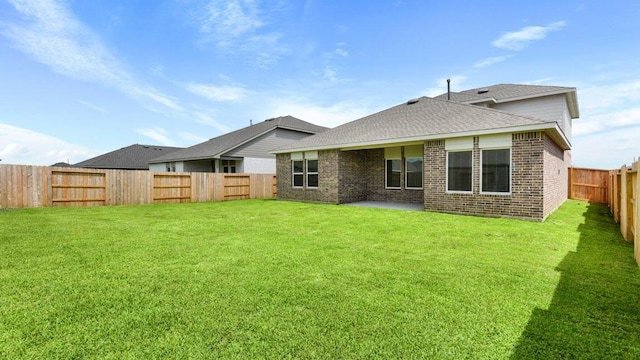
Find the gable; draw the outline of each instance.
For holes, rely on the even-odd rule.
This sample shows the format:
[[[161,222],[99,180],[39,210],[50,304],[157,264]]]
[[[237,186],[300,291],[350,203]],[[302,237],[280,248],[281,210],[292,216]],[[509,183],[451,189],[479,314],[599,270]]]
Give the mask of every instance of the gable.
[[[223,154],[221,156],[238,157],[242,157],[275,158],[275,155],[270,152],[275,149],[288,144],[292,142],[300,140],[312,134],[310,134],[287,129],[277,128],[262,135]]]

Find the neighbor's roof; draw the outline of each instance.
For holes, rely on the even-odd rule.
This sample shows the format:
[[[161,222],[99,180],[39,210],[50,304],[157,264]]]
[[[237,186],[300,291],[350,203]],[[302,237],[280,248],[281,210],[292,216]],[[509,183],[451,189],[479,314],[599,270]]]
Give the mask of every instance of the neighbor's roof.
[[[114,169],[149,170],[149,160],[164,154],[171,153],[183,148],[151,145],[145,145],[135,144],[83,161],[76,164],[73,167],[105,169]]]
[[[579,111],[577,101],[576,88],[572,87],[549,86],[514,84],[499,84],[495,85],[450,93],[450,100],[467,104],[490,103],[500,103],[563,94],[567,97],[567,103],[572,118],[579,118]],[[447,92],[436,97],[436,99],[447,100]]]
[[[273,153],[286,153],[297,151],[331,149],[370,148],[410,142],[466,136],[472,136],[519,131],[547,131],[562,148],[570,148],[569,142],[557,126],[557,122],[504,112],[493,109],[426,97],[421,97],[337,127],[316,135],[308,137],[276,149]]]
[[[327,130],[328,128],[309,123],[291,116],[284,116],[266,120],[232,132],[213,138],[205,142],[175,152],[173,153],[155,158],[149,163],[155,163],[171,161],[198,160],[197,159],[219,158],[223,154],[228,152],[274,129],[279,128],[302,132],[310,134],[315,134]]]

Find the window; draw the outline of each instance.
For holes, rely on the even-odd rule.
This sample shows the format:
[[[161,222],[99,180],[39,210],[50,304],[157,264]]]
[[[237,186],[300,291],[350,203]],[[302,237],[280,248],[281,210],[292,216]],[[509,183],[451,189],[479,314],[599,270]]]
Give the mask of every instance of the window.
[[[421,189],[423,186],[423,158],[406,158],[406,188],[412,188]]]
[[[236,173],[236,160],[221,160],[223,173]]]
[[[397,189],[401,188],[402,166],[402,147],[392,147],[390,148],[385,148],[385,188]]]
[[[423,189],[423,145],[417,145],[413,146],[405,146],[405,188],[410,189]]]
[[[318,151],[308,151],[303,153],[301,152],[291,154],[292,166],[292,187],[297,188],[303,188],[314,189],[318,188],[319,182]]]
[[[482,150],[482,178],[481,183],[482,185],[481,192],[494,193],[510,193],[510,149],[489,149],[487,150]]]
[[[318,186],[318,160],[316,159],[312,160],[307,158],[306,162],[307,168],[306,166],[307,176],[307,187],[312,188],[317,188]]]
[[[449,151],[447,154],[447,191],[472,192],[472,150],[467,151]]]
[[[303,167],[304,161],[302,160],[293,160],[292,162],[293,178],[293,187],[303,188],[304,184],[304,178]]]
[[[400,188],[401,184],[401,159],[386,159],[386,188]]]
[[[479,137],[479,147],[481,150],[481,193],[496,193],[509,194],[511,190],[511,158],[512,134],[498,134]]]

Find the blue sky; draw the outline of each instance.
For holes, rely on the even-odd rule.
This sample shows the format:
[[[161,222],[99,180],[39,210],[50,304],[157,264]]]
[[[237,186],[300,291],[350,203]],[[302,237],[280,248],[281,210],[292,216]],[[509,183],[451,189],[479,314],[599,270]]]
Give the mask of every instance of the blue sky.
[[[640,1],[379,1],[143,0],[39,1],[0,0],[0,158],[3,163],[49,165],[62,160],[73,163],[132,144],[188,146],[268,118],[288,114],[323,126],[335,126],[423,95],[433,96],[446,91],[446,78],[451,78],[453,91],[504,83],[520,83],[577,87],[581,118],[574,121],[572,159],[575,166],[616,169],[640,155]]]

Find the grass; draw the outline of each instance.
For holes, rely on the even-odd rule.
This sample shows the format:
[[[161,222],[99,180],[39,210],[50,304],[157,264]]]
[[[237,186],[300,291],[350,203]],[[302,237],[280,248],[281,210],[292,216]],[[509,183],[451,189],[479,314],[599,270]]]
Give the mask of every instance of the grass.
[[[633,245],[624,242],[605,207],[570,200],[543,223],[439,214],[262,200],[236,202],[115,207],[30,209],[0,212],[0,358],[513,358],[639,358],[640,350],[640,272],[633,258]]]

